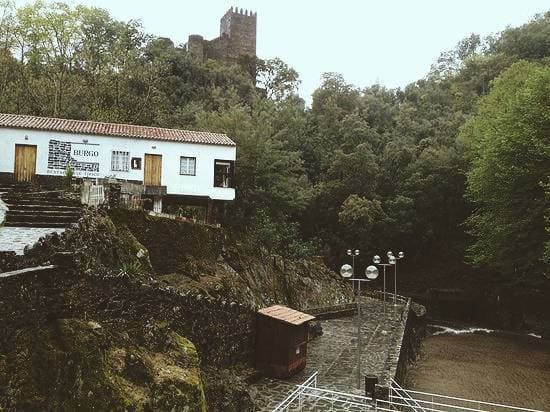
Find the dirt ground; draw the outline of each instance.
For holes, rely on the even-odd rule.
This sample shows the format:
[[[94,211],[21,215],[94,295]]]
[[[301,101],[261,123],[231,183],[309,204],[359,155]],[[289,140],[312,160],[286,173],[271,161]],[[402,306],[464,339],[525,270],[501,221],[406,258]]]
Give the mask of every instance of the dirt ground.
[[[518,336],[494,333],[490,334],[439,335],[425,338],[421,359],[408,371],[406,388],[422,391],[541,410],[550,411],[550,342],[528,336]]]

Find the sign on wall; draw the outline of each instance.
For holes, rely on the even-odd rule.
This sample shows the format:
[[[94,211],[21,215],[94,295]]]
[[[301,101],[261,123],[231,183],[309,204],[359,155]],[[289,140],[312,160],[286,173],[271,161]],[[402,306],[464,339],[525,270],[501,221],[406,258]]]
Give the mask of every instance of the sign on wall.
[[[93,144],[77,142],[70,142],[55,140],[50,140],[48,148],[48,164],[47,173],[51,175],[64,175],[67,168],[70,166],[74,169],[74,176],[81,177],[100,177],[100,165],[99,161],[100,155],[99,144]]]

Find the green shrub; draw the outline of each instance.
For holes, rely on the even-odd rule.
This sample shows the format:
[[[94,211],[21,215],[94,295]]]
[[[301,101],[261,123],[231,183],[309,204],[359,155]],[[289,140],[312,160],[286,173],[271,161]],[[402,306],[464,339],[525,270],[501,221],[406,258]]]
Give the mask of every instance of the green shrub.
[[[72,166],[68,166],[65,170],[64,182],[64,186],[66,190],[70,190],[71,189],[72,181],[74,173],[74,170]]]

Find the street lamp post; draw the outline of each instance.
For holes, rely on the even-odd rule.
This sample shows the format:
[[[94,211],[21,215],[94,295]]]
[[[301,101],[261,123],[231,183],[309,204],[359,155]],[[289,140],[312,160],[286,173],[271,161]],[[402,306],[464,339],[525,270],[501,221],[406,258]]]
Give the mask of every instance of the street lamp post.
[[[361,330],[362,325],[361,310],[360,298],[361,282],[367,282],[376,279],[378,276],[378,269],[374,266],[368,266],[365,271],[366,278],[351,277],[354,275],[354,268],[348,264],[345,264],[341,267],[340,272],[342,277],[350,280],[353,282],[357,282],[357,293],[355,297],[357,308],[357,385],[358,389],[361,389],[361,351],[362,347],[361,339],[362,335]],[[352,250],[348,250],[348,255],[354,256],[350,252]],[[360,251],[356,250],[356,255],[358,255]]]
[[[381,263],[381,259],[380,256],[376,255],[373,258],[373,262],[375,265],[382,266],[383,268],[383,312],[385,316],[386,314],[386,267],[392,265],[389,263]]]
[[[352,257],[352,266],[353,274],[355,274],[355,264],[354,266],[355,257],[359,256],[360,252],[358,249],[352,250],[353,249],[348,249],[347,251],[347,255]]]
[[[391,251],[387,251],[388,260],[389,264],[394,265],[394,306],[397,306],[396,300],[397,280],[397,260],[399,260],[405,257],[404,252],[400,251],[397,257],[395,257]]]

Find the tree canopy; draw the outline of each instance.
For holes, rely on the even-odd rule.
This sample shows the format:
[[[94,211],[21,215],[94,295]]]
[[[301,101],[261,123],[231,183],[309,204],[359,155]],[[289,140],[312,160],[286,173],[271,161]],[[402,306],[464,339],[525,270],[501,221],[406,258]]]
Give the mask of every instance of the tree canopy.
[[[475,238],[473,245],[469,248],[469,257],[475,265],[492,267],[509,276],[528,276],[532,271],[542,273],[545,242],[547,238],[544,219],[550,213],[550,204],[545,193],[550,177],[550,67],[522,61],[511,66],[494,81],[491,92],[480,101],[478,112],[464,127],[461,136],[469,150],[472,165],[467,178],[467,195],[474,205],[474,210],[467,222]]]

